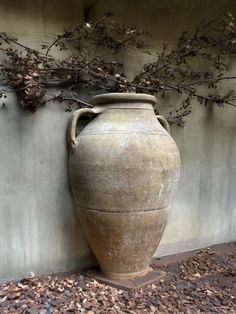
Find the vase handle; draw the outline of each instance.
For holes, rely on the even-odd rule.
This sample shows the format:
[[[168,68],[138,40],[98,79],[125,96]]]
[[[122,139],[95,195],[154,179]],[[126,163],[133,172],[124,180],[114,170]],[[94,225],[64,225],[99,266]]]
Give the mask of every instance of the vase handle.
[[[159,115],[156,116],[158,120],[164,129],[169,133],[170,133],[170,127],[168,122],[163,116]]]
[[[69,122],[67,132],[67,136],[68,144],[70,148],[75,149],[78,145],[79,143],[76,134],[76,130],[77,122],[81,116],[88,115],[96,115],[100,112],[96,112],[92,109],[88,108],[81,108],[83,109],[76,110],[73,114]]]

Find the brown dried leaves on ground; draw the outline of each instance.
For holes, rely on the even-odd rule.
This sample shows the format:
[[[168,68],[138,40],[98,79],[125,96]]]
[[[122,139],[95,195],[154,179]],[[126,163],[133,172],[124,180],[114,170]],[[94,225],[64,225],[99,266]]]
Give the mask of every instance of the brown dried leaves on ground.
[[[166,276],[158,282],[136,291],[124,291],[102,284],[85,276],[83,273],[66,276],[33,277],[16,282],[12,282],[0,285],[0,313],[38,313],[42,314],[57,313],[83,313],[90,314],[109,313],[113,314],[128,313],[138,314],[153,313],[236,313],[236,283],[235,250],[222,254],[217,254],[210,250],[206,250],[195,254],[187,259],[180,261],[172,261],[171,263],[163,264],[162,259],[153,261],[153,268],[161,269],[167,272]]]

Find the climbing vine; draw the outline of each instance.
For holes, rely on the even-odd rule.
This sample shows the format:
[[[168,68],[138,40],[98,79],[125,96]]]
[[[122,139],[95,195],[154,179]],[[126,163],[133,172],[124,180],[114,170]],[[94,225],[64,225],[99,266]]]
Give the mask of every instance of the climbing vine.
[[[233,16],[230,12],[223,14],[212,20],[202,21],[194,32],[183,32],[179,37],[174,47],[168,47],[165,43],[160,51],[154,54],[145,42],[147,34],[135,28],[122,25],[116,22],[112,13],[109,12],[97,22],[87,22],[76,26],[70,30],[65,30],[62,34],[58,35],[50,45],[43,45],[37,50],[22,44],[17,39],[5,33],[0,33],[0,51],[2,55],[0,67],[2,89],[0,95],[4,99],[2,107],[6,107],[5,100],[10,92],[15,91],[18,96],[20,106],[27,110],[33,111],[42,106],[48,101],[66,101],[68,105],[68,111],[74,103],[79,107],[91,106],[80,100],[77,92],[81,85],[98,89],[104,92],[127,92],[156,94],[164,99],[168,94],[182,94],[182,102],[177,109],[167,112],[166,117],[170,123],[182,126],[186,116],[190,114],[195,101],[204,106],[213,105],[221,107],[227,106],[236,107],[236,96],[234,90],[230,89],[223,94],[218,86],[224,81],[235,80],[236,76],[230,72],[231,57],[236,53],[236,29]],[[127,78],[122,62],[118,61],[120,52],[126,47],[131,47],[152,55],[153,61],[141,66],[136,76],[131,79]],[[49,94],[50,87],[61,87],[61,92]]]

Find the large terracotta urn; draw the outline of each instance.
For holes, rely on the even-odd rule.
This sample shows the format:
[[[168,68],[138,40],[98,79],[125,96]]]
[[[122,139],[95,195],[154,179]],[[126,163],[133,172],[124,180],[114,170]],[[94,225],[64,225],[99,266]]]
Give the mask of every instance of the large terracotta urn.
[[[74,200],[82,226],[90,246],[98,261],[102,272],[112,279],[129,279],[143,275],[147,272],[150,261],[158,246],[163,234],[168,218],[168,212],[172,202],[180,172],[180,158],[178,149],[174,141],[170,136],[168,124],[162,116],[156,116],[152,106],[156,104],[156,98],[152,95],[124,93],[112,93],[95,96],[90,103],[94,105],[93,109],[86,108],[77,110],[73,115],[68,128],[69,154],[69,174]],[[91,116],[90,122],[77,134],[77,124],[80,125],[83,116]]]

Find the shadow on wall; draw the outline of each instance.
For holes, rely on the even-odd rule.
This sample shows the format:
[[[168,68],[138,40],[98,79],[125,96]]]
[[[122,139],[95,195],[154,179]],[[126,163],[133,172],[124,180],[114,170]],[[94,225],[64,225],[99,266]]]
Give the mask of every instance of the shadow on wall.
[[[68,190],[68,196],[72,202],[72,206],[73,216],[70,212],[65,215],[65,208],[68,203],[67,201],[65,205],[65,200],[62,193],[60,195],[61,199],[59,200],[58,206],[61,206],[62,211],[60,215],[64,216],[63,223],[61,229],[65,231],[65,235],[68,236],[63,236],[64,244],[64,248],[65,246],[67,252],[66,256],[68,259],[67,263],[71,263],[74,258],[74,265],[85,265],[85,269],[89,260],[91,265],[96,265],[97,263],[96,259],[89,247],[79,220],[78,213],[73,201],[73,197],[71,187],[69,180],[69,166],[68,162],[69,154],[69,149],[67,139],[67,135],[65,131],[65,142],[67,147],[66,156],[65,156],[67,172],[68,184],[67,182]],[[91,118],[85,116],[77,125],[77,133],[78,135],[89,122],[90,122]],[[79,251],[79,256],[75,253]],[[64,207],[60,205],[64,203]],[[74,256],[70,256],[74,253]],[[70,117],[72,114],[70,112]]]
[[[10,0],[12,1],[4,0],[0,0],[0,9],[1,7],[0,15],[1,19],[0,20],[1,31],[6,31],[24,35],[29,34],[35,35],[50,34],[62,32],[64,27],[70,27],[75,25],[84,20],[84,6],[81,0],[49,0],[51,1],[43,0]]]
[[[234,114],[232,109],[232,116],[227,115],[227,108],[220,110],[213,105],[205,108],[205,119],[203,120],[204,128],[209,131],[204,132],[203,145],[203,150],[204,154],[202,158],[200,173],[199,208],[199,215],[198,219],[200,228],[199,233],[202,239],[203,244],[207,238],[207,234],[211,234],[211,243],[216,244],[219,233],[227,242],[227,237],[233,240],[235,231],[235,196],[233,192],[235,185],[236,165],[234,159],[236,152],[236,110]]]

